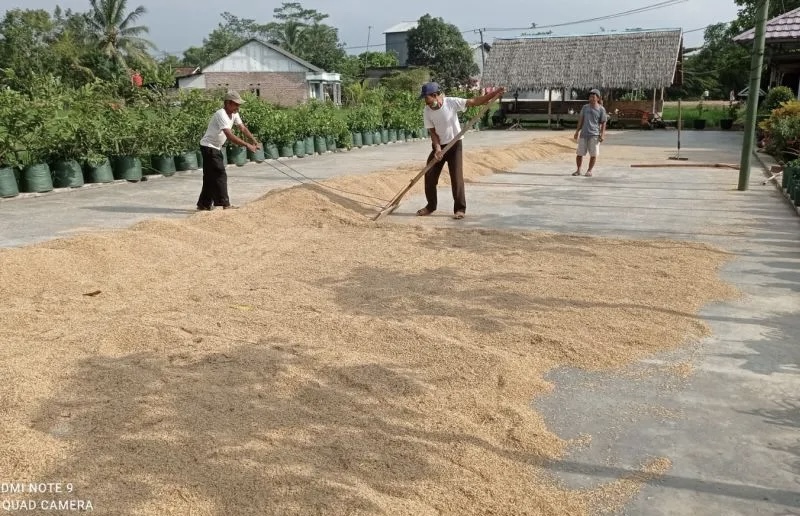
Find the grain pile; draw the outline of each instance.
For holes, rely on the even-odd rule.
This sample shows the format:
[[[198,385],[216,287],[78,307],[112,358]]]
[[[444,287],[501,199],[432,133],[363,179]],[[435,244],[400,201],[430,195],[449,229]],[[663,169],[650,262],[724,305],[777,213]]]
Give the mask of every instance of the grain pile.
[[[427,228],[368,220],[361,207],[319,188],[300,187],[270,194],[238,211],[202,213],[180,221],[152,220],[123,231],[85,236],[0,252],[1,350],[0,477],[12,481],[73,482],[76,497],[90,500],[100,514],[579,514],[622,506],[644,482],[668,468],[666,458],[643,464],[641,473],[584,492],[561,488],[542,466],[560,456],[569,444],[550,432],[529,402],[551,388],[542,377],[552,367],[612,368],[708,332],[695,314],[705,303],[733,294],[715,274],[728,255],[700,244],[583,238],[554,234]],[[512,167],[515,160],[557,154],[567,142],[559,141],[470,155],[469,177],[492,172],[487,164]],[[367,177],[338,179],[336,185],[388,198],[408,181],[408,168]]]

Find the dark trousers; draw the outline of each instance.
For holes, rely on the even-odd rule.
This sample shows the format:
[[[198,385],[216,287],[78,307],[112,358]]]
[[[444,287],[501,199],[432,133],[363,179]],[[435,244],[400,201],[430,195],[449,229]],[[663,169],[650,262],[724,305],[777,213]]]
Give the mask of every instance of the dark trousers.
[[[202,189],[199,197],[197,203],[198,208],[210,208],[214,205],[218,206],[225,207],[230,205],[227,186],[227,177],[226,170],[221,151],[210,147],[201,146],[201,152],[203,160],[203,176]]]
[[[432,167],[425,175],[425,193],[427,201],[426,208],[430,211],[435,211],[437,208],[437,186],[439,178],[445,163],[447,163],[449,172],[454,202],[454,212],[465,212],[466,208],[465,189],[463,175],[462,142],[460,139],[444,154],[443,158]],[[435,153],[433,149],[428,158],[427,164],[434,160]]]

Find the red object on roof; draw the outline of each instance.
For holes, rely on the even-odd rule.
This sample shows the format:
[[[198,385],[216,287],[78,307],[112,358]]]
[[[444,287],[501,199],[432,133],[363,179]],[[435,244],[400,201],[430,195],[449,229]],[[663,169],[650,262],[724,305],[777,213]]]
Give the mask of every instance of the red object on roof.
[[[767,22],[765,36],[765,41],[777,41],[796,40],[800,39],[800,7],[773,18]],[[734,37],[733,41],[742,43],[754,40],[755,32],[755,27]]]

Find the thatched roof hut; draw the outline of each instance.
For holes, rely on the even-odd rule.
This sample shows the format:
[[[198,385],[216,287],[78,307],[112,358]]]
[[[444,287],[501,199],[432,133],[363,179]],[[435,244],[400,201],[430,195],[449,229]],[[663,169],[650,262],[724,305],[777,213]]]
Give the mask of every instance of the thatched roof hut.
[[[682,29],[665,29],[621,32],[579,36],[496,39],[487,58],[482,81],[484,86],[503,86],[508,89],[541,90],[553,88],[599,89],[643,89],[648,90],[667,87],[680,82],[680,69],[678,65],[681,60],[682,38]]]

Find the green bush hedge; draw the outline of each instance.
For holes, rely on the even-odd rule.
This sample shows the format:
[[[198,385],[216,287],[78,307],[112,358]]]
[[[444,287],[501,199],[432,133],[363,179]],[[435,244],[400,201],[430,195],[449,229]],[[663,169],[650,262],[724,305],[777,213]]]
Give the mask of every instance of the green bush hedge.
[[[63,163],[67,161],[80,163],[90,178],[89,171],[120,158],[140,158],[146,173],[155,170],[170,173],[172,169],[166,161],[195,151],[213,113],[222,107],[222,94],[193,89],[167,92],[142,89],[130,92],[122,99],[117,89],[101,81],[76,89],[65,86],[56,77],[40,76],[27,95],[8,89],[0,89],[0,169],[11,167],[21,169],[34,165]],[[248,94],[241,110],[242,118],[255,137],[267,148],[284,149],[301,141],[317,141],[316,147],[328,149],[347,148],[353,146],[353,133],[379,133],[391,130],[393,135],[403,132],[411,134],[422,125],[422,106],[417,96],[408,91],[390,91],[380,87],[364,90],[358,104],[343,109],[328,103],[313,101],[291,108],[277,107]]]

